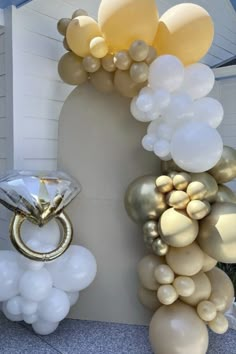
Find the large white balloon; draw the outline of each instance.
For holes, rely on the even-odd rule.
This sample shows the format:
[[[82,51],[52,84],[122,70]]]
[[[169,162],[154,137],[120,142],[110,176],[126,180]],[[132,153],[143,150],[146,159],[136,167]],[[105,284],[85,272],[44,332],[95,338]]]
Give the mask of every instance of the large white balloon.
[[[51,322],[59,322],[65,318],[69,312],[70,308],[70,302],[68,297],[65,292],[59,289],[53,288],[50,293],[48,297],[39,304],[38,310],[38,314],[41,319]]]
[[[167,108],[170,103],[171,99],[171,97],[170,93],[166,89],[160,88],[155,90],[154,91],[153,95],[154,107],[161,113]]]
[[[143,112],[147,112],[152,110],[154,104],[153,97],[153,91],[152,89],[148,87],[144,87],[140,92],[138,97],[136,103],[138,109]]]
[[[148,118],[146,113],[138,109],[137,105],[137,101],[138,97],[137,96],[132,99],[130,107],[130,111],[133,117],[137,120],[143,122],[147,122],[151,120]]]
[[[214,129],[205,123],[199,122],[189,122],[180,127],[173,136],[171,143],[171,152],[173,159],[178,166],[187,171],[192,172],[203,172],[208,170],[212,168],[220,160],[223,150],[223,144],[222,139],[219,133]]]
[[[213,98],[209,97],[205,97],[198,100],[197,100],[193,103],[194,117],[195,120],[202,121],[208,123],[211,127],[216,128],[220,125],[223,119],[224,114],[224,110],[222,104],[217,100]]]
[[[32,326],[35,332],[40,335],[48,335],[54,332],[57,328],[59,324],[59,322],[51,322],[39,319],[39,320],[32,324]]]
[[[77,302],[79,298],[79,292],[67,292],[67,295],[69,299],[70,305],[71,306],[75,305]]]
[[[8,302],[4,302],[2,306],[2,310],[4,315],[5,315],[5,317],[11,321],[16,322],[22,321],[23,319],[23,318],[22,314],[18,315],[14,315],[8,312],[7,307],[6,309],[7,303]]]
[[[18,316],[22,314],[22,306],[21,308],[22,301],[21,303],[22,298],[19,296],[15,296],[8,300],[6,304],[6,308],[9,314]]]
[[[26,242],[32,239],[40,242],[43,244],[51,244],[55,246],[59,244],[61,236],[60,235],[60,229],[58,224],[55,219],[53,219],[42,227],[40,227],[28,221],[26,221],[22,224],[21,233],[23,241]]]
[[[184,78],[184,67],[180,60],[176,57],[171,55],[164,55],[159,57],[155,60],[154,60],[150,66],[149,71],[149,83],[152,89],[165,89],[172,92],[178,89],[182,85]]]
[[[16,253],[12,251],[0,251],[0,301],[5,301],[13,297],[18,294],[18,285],[21,274],[22,276],[22,271],[18,263],[18,257]]]
[[[21,295],[25,298],[34,301],[41,301],[45,299],[49,294],[52,288],[52,279],[49,272],[48,273],[47,269],[43,268],[43,269],[35,271],[26,271],[21,278],[19,284],[19,290]]]
[[[175,121],[180,120],[189,119],[193,117],[193,102],[190,96],[186,94],[181,93],[179,94],[172,95],[170,103],[167,107],[164,113],[167,118],[173,121]]]
[[[183,86],[182,84],[181,91],[185,92],[193,98],[191,99],[196,99],[201,98],[208,95],[213,88],[215,82],[215,78],[214,73],[211,68],[204,64],[198,63],[189,66],[185,68],[185,72]]]
[[[84,289],[90,285],[96,276],[97,266],[95,258],[90,251],[83,247],[79,246],[70,246],[67,252],[53,262],[48,264],[47,267],[52,277],[54,286],[60,289],[71,292],[79,291]]]

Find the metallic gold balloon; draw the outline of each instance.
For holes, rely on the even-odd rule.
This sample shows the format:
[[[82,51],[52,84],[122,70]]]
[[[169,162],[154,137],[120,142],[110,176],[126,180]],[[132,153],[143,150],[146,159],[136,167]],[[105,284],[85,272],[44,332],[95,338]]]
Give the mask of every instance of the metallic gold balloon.
[[[207,216],[210,212],[211,210],[211,206],[209,202],[205,200],[201,201],[202,200],[191,200],[189,204],[188,203],[186,211],[189,216],[189,217],[195,220],[200,220]]]
[[[159,192],[163,193],[167,193],[173,190],[173,183],[171,177],[164,175],[162,175],[156,179],[156,185]]]
[[[193,182],[195,181],[200,182],[206,187],[207,191],[206,196],[205,194],[204,199],[208,200],[209,202],[213,202],[216,200],[216,196],[218,192],[218,186],[216,180],[209,174],[205,172],[201,173],[192,173],[191,176]],[[197,199],[199,198],[195,198],[193,199]]]
[[[86,82],[88,78],[88,75],[84,68],[82,64],[82,59],[71,52],[67,52],[69,53],[64,54],[60,60],[58,64],[58,71],[60,76],[63,81],[70,85],[78,85],[82,84]]]
[[[193,243],[185,247],[177,248],[171,246],[168,253],[166,256],[166,262],[176,274],[186,276],[192,276],[198,273],[201,269],[203,265],[204,257],[203,253],[197,243],[193,241]]]
[[[199,316],[203,321],[207,322],[212,321],[216,318],[217,312],[217,310],[215,304],[209,301],[203,301],[199,303],[197,307],[197,312]]]
[[[225,146],[224,145],[222,156],[220,160],[214,168],[209,171],[208,171],[216,180],[219,184],[226,183],[236,178],[236,150],[231,147]]]
[[[163,213],[160,219],[159,226],[159,230],[162,240],[169,245],[175,247],[184,247],[191,244],[196,238],[198,234],[199,227],[197,221],[190,219],[184,211],[176,210],[174,208],[170,208]]]
[[[150,310],[154,312],[155,311],[161,306],[163,305],[158,301],[157,296],[156,290],[154,291],[146,289],[143,287],[141,285],[138,291],[138,297],[141,304]]]
[[[94,73],[91,74],[90,77],[91,82],[93,85],[97,90],[105,93],[109,93],[113,91],[114,89],[114,85],[113,81],[114,77],[113,73],[110,73],[101,68],[99,70]]]
[[[163,174],[168,174],[170,172],[174,171],[179,172],[184,171],[173,161],[175,160],[163,161],[162,159],[161,164],[161,170]]]
[[[101,66],[101,61],[98,59],[90,55],[91,56],[85,56],[87,57],[83,58],[83,66],[86,71],[90,73],[94,73],[94,72],[98,71]]]
[[[151,221],[147,221],[144,225],[143,228],[143,232],[144,234],[149,236],[153,238],[154,239],[158,237],[159,236],[158,227],[158,223],[156,221],[152,220],[149,220]]]
[[[186,297],[190,296],[194,293],[195,289],[195,284],[192,278],[184,276],[180,276],[176,277],[173,283],[173,285],[176,290],[178,295],[181,296]]]
[[[114,56],[110,54],[108,54],[103,58],[102,59],[102,65],[103,69],[109,72],[113,72],[116,71],[116,66],[114,62]]]
[[[174,190],[176,191],[171,191],[171,192],[167,194],[166,199],[168,205],[176,209],[185,209],[188,204],[190,200],[188,194],[185,192],[180,190],[178,191]]]
[[[157,52],[155,48],[151,46],[149,46],[149,51],[146,59],[145,60],[148,65],[150,65],[157,57]]]
[[[183,191],[185,191],[191,181],[191,175],[185,172],[181,172],[179,173],[174,175],[173,180],[173,184],[175,188],[175,189]]]
[[[149,66],[145,63],[143,62],[139,62],[141,63],[133,63],[130,68],[130,76],[133,81],[137,83],[142,83],[147,81],[148,79],[149,70]]]
[[[67,42],[66,37],[65,37],[63,41],[63,45],[64,47],[67,51],[71,51],[71,50]]]
[[[108,53],[108,47],[106,42],[104,38],[102,37],[94,37],[90,42],[90,46],[89,44],[91,54],[96,58],[101,58],[105,57]]]
[[[220,311],[226,311],[231,307],[234,297],[234,288],[232,283],[230,279],[227,274],[220,269],[216,267],[210,271],[206,274],[209,279],[211,283],[212,291],[210,299],[217,305],[217,301],[214,301],[214,299],[221,298],[224,300],[225,306],[219,308],[218,306],[217,310]]]
[[[199,302],[203,301],[204,300],[208,300],[211,294],[211,285],[210,281],[205,273],[200,272],[192,277],[193,280],[195,284],[195,289],[194,293],[190,296],[186,297],[181,296],[180,299],[187,304],[194,306],[197,306]]]
[[[66,35],[67,28],[71,21],[71,19],[67,18],[63,18],[59,20],[57,24],[57,29],[60,34],[64,36]]]
[[[88,16],[88,15],[87,11],[86,11],[82,9],[79,9],[75,11],[74,12],[72,16],[72,19],[79,16]]]
[[[157,266],[164,263],[164,258],[159,257],[155,255],[147,255],[149,256],[146,256],[139,262],[138,267],[138,275],[142,286],[147,289],[152,290],[156,290],[158,289],[160,285],[157,281],[155,277],[155,270]]]
[[[130,67],[132,63],[132,60],[127,51],[120,51],[116,53],[114,57],[114,62],[117,68],[121,70],[128,70]]]
[[[175,277],[174,273],[171,268],[167,265],[166,264],[162,264],[162,265],[157,266],[154,273],[156,279],[159,284],[164,285],[172,284],[173,280],[174,282],[174,277]]]
[[[200,223],[200,227],[199,231],[198,242],[202,250],[207,254],[218,261],[225,263],[235,263],[236,261],[236,204],[228,203],[215,203],[212,207],[211,213],[204,219]]]
[[[158,238],[154,240],[152,244],[152,248],[154,253],[159,256],[164,256],[168,253],[169,247],[161,238]]]
[[[204,199],[207,194],[207,189],[205,185],[202,182],[198,181],[194,181],[189,184],[187,188],[187,193],[189,196],[191,200],[200,200]]]
[[[164,305],[170,305],[174,303],[178,298],[178,295],[175,289],[172,285],[161,285],[158,290],[157,293],[157,297],[161,304],[162,303]]]
[[[165,202],[164,194],[158,192],[155,184],[156,178],[153,176],[143,176],[133,181],[128,188],[125,197],[125,204],[126,210],[131,219],[137,223],[143,223],[149,220],[157,220],[164,211],[166,210],[167,206]]]
[[[235,192],[234,192],[228,187],[224,185],[218,185],[218,192],[216,198],[216,202],[223,202],[236,203],[236,196]]]
[[[158,309],[152,318],[149,329],[149,335],[153,351],[156,354],[204,354],[207,352],[208,344],[208,334],[207,327],[197,314],[194,308],[185,304],[180,301],[176,301],[174,304],[167,306],[163,306]]]
[[[142,88],[147,84],[145,83],[136,83],[132,80],[128,71],[117,70],[115,74],[114,83],[117,90],[122,96],[131,98],[137,96],[141,89]]]
[[[149,46],[144,41],[140,40],[135,40],[131,45],[129,49],[129,52],[130,56],[134,61],[139,62],[146,60],[149,53]]]
[[[201,270],[203,272],[208,272],[214,268],[216,266],[217,262],[217,261],[206,254],[204,252],[204,261],[203,266]]]
[[[222,314],[223,313],[218,312],[214,320],[210,321],[208,324],[209,328],[214,332],[218,334],[223,334],[227,332],[229,325],[227,318]]]

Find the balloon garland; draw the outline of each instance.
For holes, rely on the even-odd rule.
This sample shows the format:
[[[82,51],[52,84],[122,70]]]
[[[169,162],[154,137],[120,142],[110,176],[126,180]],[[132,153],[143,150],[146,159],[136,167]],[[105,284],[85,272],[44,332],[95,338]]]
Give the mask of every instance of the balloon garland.
[[[97,22],[81,10],[77,10],[70,19],[60,19],[57,30],[65,37],[63,42],[67,52],[59,62],[58,68],[61,79],[70,85],[80,85],[89,80],[96,89],[106,93],[117,90],[119,94],[132,99],[130,107],[131,114],[140,122],[149,123],[146,134],[142,140],[142,146],[162,160],[162,176],[141,176],[130,184],[125,195],[125,206],[130,219],[143,226],[144,242],[151,254],[142,259],[137,268],[141,285],[138,294],[141,303],[154,312],[150,325],[150,339],[154,353],[192,353],[205,354],[208,347],[208,327],[217,334],[226,333],[228,323],[224,314],[233,302],[234,294],[232,283],[226,274],[215,266],[218,261],[228,263],[236,262],[236,239],[234,231],[236,226],[236,195],[225,184],[236,177],[236,151],[224,145],[217,129],[223,119],[224,111],[220,102],[208,96],[215,83],[214,73],[208,66],[198,62],[208,51],[214,38],[214,24],[206,10],[195,4],[179,4],[170,9],[160,17],[154,0],[119,0],[115,1],[101,0]],[[179,326],[172,326],[176,320]]]

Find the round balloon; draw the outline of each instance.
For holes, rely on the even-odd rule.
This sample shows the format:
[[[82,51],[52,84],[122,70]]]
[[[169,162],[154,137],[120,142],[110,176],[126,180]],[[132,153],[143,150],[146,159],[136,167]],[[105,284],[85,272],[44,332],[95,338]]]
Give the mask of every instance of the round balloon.
[[[22,274],[22,270],[20,268],[17,261],[17,255],[15,252],[9,251],[0,251],[0,285],[1,283],[0,290],[0,301],[5,301],[18,294],[18,286],[19,280]]]
[[[93,85],[97,90],[107,94],[113,91],[114,89],[114,84],[113,79],[114,81],[114,76],[112,72],[105,71],[103,68],[100,68],[99,70],[94,73],[91,74],[90,77],[91,82]]]
[[[206,187],[207,191],[207,193],[203,196],[205,197],[203,198],[212,203],[213,202],[217,199],[216,198],[218,191],[218,186],[216,180],[208,173],[205,172],[201,173],[195,173],[191,174],[192,182],[197,181],[195,182],[200,182],[202,185]]]
[[[65,292],[59,289],[53,288],[47,298],[40,302],[38,309],[38,313],[40,318],[47,321],[52,322],[59,322],[65,318],[68,314],[70,309],[70,304],[69,299]]]
[[[19,291],[21,295],[25,298],[36,302],[44,300],[49,294],[52,289],[52,285],[53,285],[52,279],[47,269],[43,268],[43,269],[35,271],[26,271],[21,278],[19,284]]]
[[[87,81],[88,77],[88,75],[83,66],[82,59],[73,53],[71,52],[67,52],[69,53],[64,54],[60,60],[58,64],[58,71],[61,78],[64,82],[70,85],[79,85]]]
[[[145,288],[149,290],[156,290],[158,289],[160,285],[157,281],[155,275],[155,270],[157,266],[164,263],[164,259],[155,255],[150,255],[146,256],[139,262],[138,267],[138,274],[141,285]]]
[[[219,161],[209,172],[217,181],[219,183],[225,183],[229,182],[235,178],[236,178],[236,150],[233,148],[228,146],[224,146],[223,149],[222,155]]]
[[[199,273],[191,277],[195,284],[195,290],[192,295],[188,296],[189,297],[183,296],[179,298],[184,302],[192,306],[197,306],[199,302],[203,301],[204,300],[208,300],[211,294],[211,284],[209,279],[205,273],[199,272]]]
[[[141,304],[150,310],[154,312],[155,311],[161,306],[161,303],[158,301],[157,294],[156,290],[152,291],[153,290],[149,290],[141,286],[138,291],[138,297]]]
[[[218,185],[218,192],[216,196],[216,202],[223,202],[236,203],[236,193],[228,187],[224,185]]]
[[[138,95],[139,91],[145,86],[145,83],[137,83],[133,81],[129,73],[129,71],[118,70],[115,72],[114,83],[115,87],[117,90],[122,96],[131,98]]]
[[[217,100],[210,97],[205,97],[198,100],[193,103],[194,119],[208,123],[211,127],[216,128],[220,125],[223,119],[224,114],[224,110],[222,104],[218,101]]]

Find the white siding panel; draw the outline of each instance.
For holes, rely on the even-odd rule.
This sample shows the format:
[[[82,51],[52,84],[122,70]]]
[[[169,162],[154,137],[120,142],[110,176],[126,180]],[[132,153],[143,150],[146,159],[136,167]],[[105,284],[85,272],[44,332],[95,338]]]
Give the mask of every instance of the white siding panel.
[[[57,160],[56,158],[52,159],[48,159],[42,158],[43,159],[38,159],[32,158],[34,159],[25,159],[23,168],[27,170],[27,169],[36,170],[42,170],[42,169],[50,171],[57,170]]]
[[[23,114],[27,117],[37,118],[58,120],[64,102],[62,102],[55,100],[50,100],[47,98],[36,97],[32,96],[27,96],[26,94],[24,102],[24,109]]]
[[[58,122],[55,120],[51,120],[39,119],[28,117],[29,118],[25,118],[25,125],[24,132],[25,138],[46,139],[57,140],[58,136]]]
[[[37,139],[31,138],[33,139],[25,139],[24,142],[24,155],[25,159],[39,159],[43,160],[43,159],[47,160],[50,159],[56,159],[57,157],[57,141],[44,139]],[[42,166],[41,169],[43,168]]]
[[[55,80],[60,81],[60,78],[58,72],[58,65],[57,61],[53,60],[40,56],[35,55],[33,54],[25,53],[21,56],[24,62],[24,73],[34,75],[39,77],[46,78],[51,80]]]

